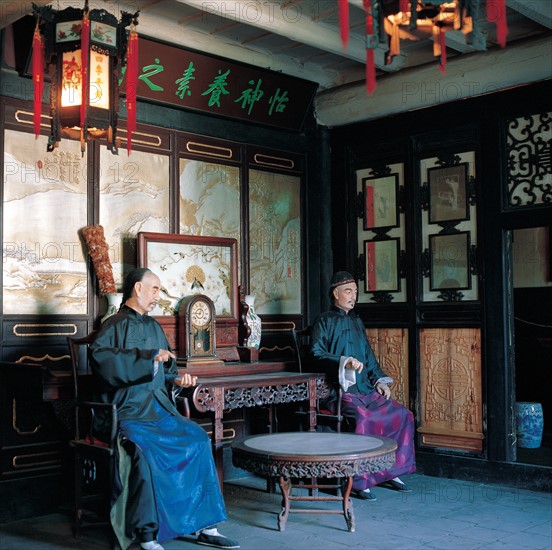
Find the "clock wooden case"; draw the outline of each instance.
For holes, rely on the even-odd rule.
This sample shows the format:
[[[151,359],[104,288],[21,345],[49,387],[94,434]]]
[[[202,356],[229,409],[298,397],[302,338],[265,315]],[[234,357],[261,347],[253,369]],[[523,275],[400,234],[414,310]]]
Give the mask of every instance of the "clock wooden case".
[[[179,364],[185,362],[186,366],[193,365],[205,365],[221,366],[224,362],[216,356],[216,321],[215,306],[213,302],[207,295],[197,294],[184,298],[181,302],[178,312],[179,319],[178,326],[178,346]]]

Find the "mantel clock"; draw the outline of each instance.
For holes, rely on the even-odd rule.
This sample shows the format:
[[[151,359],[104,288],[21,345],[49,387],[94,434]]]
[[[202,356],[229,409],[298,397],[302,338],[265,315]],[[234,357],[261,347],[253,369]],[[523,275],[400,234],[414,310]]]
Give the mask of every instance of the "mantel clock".
[[[187,366],[194,365],[222,365],[223,361],[216,356],[216,319],[215,306],[209,296],[198,294],[183,299],[179,308],[179,321],[178,325],[179,339],[179,362],[185,362]]]

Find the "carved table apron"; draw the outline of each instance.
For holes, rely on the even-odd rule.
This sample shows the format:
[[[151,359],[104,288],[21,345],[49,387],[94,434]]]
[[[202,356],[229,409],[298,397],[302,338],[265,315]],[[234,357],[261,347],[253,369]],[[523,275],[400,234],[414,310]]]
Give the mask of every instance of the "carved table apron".
[[[347,433],[309,432],[290,432],[252,436],[233,443],[232,448],[232,457],[234,465],[261,476],[278,477],[283,498],[281,511],[278,517],[279,531],[284,530],[290,512],[300,513],[344,514],[349,532],[356,530],[352,503],[350,496],[354,475],[389,469],[395,462],[396,442],[388,438]],[[338,510],[290,509],[291,501],[342,501],[343,512]],[[341,487],[341,496],[318,496],[318,489],[336,487],[318,484],[318,478],[344,478]],[[315,491],[311,496],[292,496],[293,486]],[[291,479],[311,478],[312,484],[296,485],[292,484]]]
[[[327,397],[329,390],[323,374],[314,373],[276,372],[272,373],[253,374],[219,377],[200,377],[193,393],[193,403],[198,412],[214,412],[214,421],[213,442],[215,454],[215,460],[221,484],[223,480],[222,469],[222,449],[223,427],[222,421],[224,412],[238,408],[280,404],[309,400],[309,431],[314,431],[316,427],[316,411],[317,399]]]

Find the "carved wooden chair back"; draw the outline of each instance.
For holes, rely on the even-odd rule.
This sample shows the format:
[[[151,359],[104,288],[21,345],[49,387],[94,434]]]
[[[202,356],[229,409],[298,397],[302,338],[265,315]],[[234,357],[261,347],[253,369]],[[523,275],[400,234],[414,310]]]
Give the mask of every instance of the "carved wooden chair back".
[[[329,383],[330,387],[330,393],[327,399],[322,400],[318,400],[317,409],[317,424],[321,430],[325,429],[330,429],[334,431],[341,432],[343,422],[344,418],[341,411],[342,403],[342,390],[338,383]],[[295,337],[299,366],[301,372],[318,372],[316,362],[310,359],[310,339],[313,327],[309,325],[303,329],[296,332]]]
[[[74,451],[74,537],[78,538],[83,527],[94,525],[109,525],[109,507],[115,470],[116,438],[118,423],[116,404],[93,402],[93,383],[88,360],[88,348],[97,335],[95,331],[83,337],[67,337],[68,345],[71,359],[75,402],[75,432],[70,444]],[[99,419],[104,419],[109,430],[98,430]]]

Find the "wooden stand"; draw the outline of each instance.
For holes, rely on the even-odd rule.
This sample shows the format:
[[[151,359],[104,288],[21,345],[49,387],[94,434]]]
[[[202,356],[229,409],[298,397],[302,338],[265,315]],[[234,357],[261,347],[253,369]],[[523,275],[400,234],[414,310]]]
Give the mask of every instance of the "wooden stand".
[[[217,357],[213,358],[210,358],[201,358],[179,359],[178,362],[178,366],[187,368],[188,367],[194,366],[223,367],[225,362]]]
[[[247,363],[255,363],[259,361],[259,350],[255,348],[251,348],[244,346],[238,346],[237,348],[240,359],[240,361]]]

